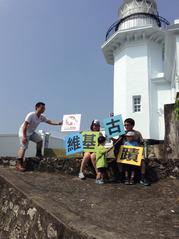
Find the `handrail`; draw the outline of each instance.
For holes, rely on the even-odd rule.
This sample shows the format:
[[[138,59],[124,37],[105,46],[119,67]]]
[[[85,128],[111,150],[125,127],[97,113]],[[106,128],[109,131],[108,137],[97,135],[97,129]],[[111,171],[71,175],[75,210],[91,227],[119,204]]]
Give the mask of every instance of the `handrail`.
[[[116,32],[121,24],[128,19],[129,19],[133,17],[146,16],[144,17],[148,16],[156,20],[158,27],[162,27],[162,25],[166,27],[167,25],[171,25],[169,24],[171,23],[164,18],[158,15],[153,14],[149,13],[139,12],[140,13],[135,13],[123,18],[118,20],[111,25],[106,34],[106,41]]]

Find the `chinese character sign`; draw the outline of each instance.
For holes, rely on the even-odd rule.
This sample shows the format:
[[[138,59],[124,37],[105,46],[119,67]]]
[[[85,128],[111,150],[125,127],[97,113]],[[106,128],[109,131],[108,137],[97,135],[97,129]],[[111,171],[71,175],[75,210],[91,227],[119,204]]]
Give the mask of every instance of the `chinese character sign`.
[[[64,115],[63,118],[63,124],[61,130],[62,132],[69,131],[78,131],[80,130],[81,114],[75,114],[71,115]]]
[[[141,162],[143,155],[142,157],[143,151],[143,147],[127,146],[122,145],[120,148],[120,150],[118,156],[117,162],[127,164],[138,166],[142,165],[141,164]]]
[[[75,133],[77,134],[71,134],[65,137],[65,143],[66,155],[69,155],[81,152],[83,151],[83,146],[82,135],[79,133]]]
[[[83,142],[84,153],[85,152],[95,152],[96,148],[96,147],[98,144],[98,142],[99,132],[93,132],[89,131],[91,132],[82,132]]]
[[[117,116],[107,118],[103,120],[103,122],[105,129],[105,133],[108,138],[112,138],[116,136],[119,136],[125,134],[125,130],[124,129],[122,117],[121,115],[117,115]]]

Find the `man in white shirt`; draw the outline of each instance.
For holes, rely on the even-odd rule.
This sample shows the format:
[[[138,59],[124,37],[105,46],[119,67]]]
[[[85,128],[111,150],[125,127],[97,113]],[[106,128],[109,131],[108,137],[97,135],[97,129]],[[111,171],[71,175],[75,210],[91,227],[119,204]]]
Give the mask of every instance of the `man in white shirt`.
[[[20,127],[19,131],[20,147],[18,153],[18,158],[16,168],[19,171],[25,171],[25,169],[23,165],[24,155],[25,157],[25,152],[28,147],[29,141],[32,141],[36,143],[37,145],[37,149],[36,156],[40,158],[41,160],[42,156],[42,146],[43,142],[41,136],[37,133],[35,131],[38,126],[41,122],[44,122],[51,125],[62,125],[63,122],[61,121],[53,121],[46,118],[43,114],[45,110],[45,104],[42,102],[38,102],[35,106],[35,112],[31,112],[27,114],[24,121]]]

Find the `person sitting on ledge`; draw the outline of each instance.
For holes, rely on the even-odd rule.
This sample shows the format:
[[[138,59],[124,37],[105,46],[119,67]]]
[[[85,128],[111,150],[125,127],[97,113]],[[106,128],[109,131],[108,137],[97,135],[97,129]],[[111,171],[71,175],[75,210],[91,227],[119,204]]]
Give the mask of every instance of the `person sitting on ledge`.
[[[27,114],[24,121],[20,127],[19,131],[20,147],[18,153],[18,157],[17,161],[16,168],[19,171],[25,171],[24,163],[24,159],[26,150],[28,147],[29,141],[33,141],[37,144],[36,151],[36,155],[39,159],[43,159],[42,152],[42,148],[43,142],[41,136],[37,133],[35,131],[38,125],[42,122],[44,122],[51,125],[62,125],[63,121],[53,121],[46,118],[43,114],[45,110],[45,103],[41,102],[38,102],[35,106],[35,112],[31,112]]]
[[[97,175],[96,162],[96,154],[95,152],[89,153],[91,152],[85,152],[83,156],[83,158],[81,162],[80,170],[79,174],[79,178],[83,180],[84,179],[85,179],[84,171],[89,161],[91,161],[96,172]],[[100,121],[98,120],[93,120],[90,127],[91,131],[98,132],[100,131]]]
[[[126,118],[124,122],[124,126],[126,130],[126,133],[130,131],[133,131],[135,133],[135,137],[134,140],[138,142],[139,146],[142,146],[144,144],[144,140],[140,132],[135,130],[134,129],[135,123],[134,119],[130,118]],[[150,184],[146,177],[146,163],[144,159],[143,159],[141,164],[140,173],[141,171],[141,176],[140,183],[145,186],[149,186]],[[119,152],[120,146],[125,144],[125,135],[123,135],[116,140],[114,142],[114,153],[116,158]]]

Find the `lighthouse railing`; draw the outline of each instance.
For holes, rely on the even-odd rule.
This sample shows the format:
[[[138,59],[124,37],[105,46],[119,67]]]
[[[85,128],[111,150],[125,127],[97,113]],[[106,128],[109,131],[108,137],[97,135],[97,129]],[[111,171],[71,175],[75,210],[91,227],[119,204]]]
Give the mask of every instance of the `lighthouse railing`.
[[[111,25],[108,30],[106,34],[106,41],[116,32],[119,30],[120,26],[120,25],[124,24],[127,20],[135,20],[140,19],[142,23],[142,20],[144,20],[144,23],[147,18],[152,20],[155,21],[157,26],[163,29],[166,29],[169,24],[170,26],[170,22],[169,22],[164,18],[160,16],[148,13],[135,13],[128,16],[126,17],[118,20]],[[128,21],[127,24],[127,28],[125,29],[129,29],[134,27],[133,21]],[[137,27],[136,25],[135,27]]]

